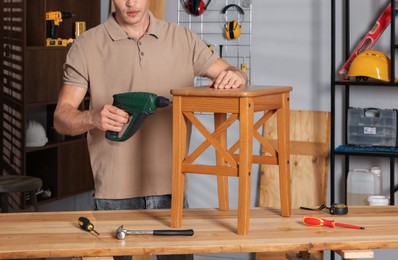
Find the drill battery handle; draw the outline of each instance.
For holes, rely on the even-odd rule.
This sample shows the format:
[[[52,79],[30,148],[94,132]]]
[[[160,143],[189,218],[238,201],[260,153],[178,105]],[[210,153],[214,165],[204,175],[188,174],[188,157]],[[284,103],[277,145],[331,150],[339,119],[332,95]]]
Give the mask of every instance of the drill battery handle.
[[[132,137],[140,127],[148,116],[155,113],[157,108],[161,108],[170,105],[170,100],[166,98],[161,96],[157,96],[156,94],[147,92],[130,92],[126,93],[122,93],[113,95],[113,105],[128,112],[132,118],[129,123],[125,131],[121,133],[110,131],[106,131],[105,135],[107,139],[118,142],[125,141]]]

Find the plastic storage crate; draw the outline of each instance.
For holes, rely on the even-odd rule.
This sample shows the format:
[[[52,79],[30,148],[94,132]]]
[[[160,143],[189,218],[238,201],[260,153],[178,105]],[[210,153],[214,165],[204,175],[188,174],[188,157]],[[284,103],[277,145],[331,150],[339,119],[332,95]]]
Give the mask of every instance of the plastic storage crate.
[[[347,143],[351,145],[367,147],[397,147],[397,109],[360,108],[348,108],[347,125]]]

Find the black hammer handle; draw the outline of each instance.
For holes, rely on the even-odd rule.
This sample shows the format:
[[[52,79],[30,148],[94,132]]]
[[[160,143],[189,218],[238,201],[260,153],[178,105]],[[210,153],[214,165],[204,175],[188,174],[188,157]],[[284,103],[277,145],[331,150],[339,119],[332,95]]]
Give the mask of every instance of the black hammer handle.
[[[194,234],[194,233],[193,229],[188,229],[184,230],[153,230],[153,235],[166,236],[193,236]]]

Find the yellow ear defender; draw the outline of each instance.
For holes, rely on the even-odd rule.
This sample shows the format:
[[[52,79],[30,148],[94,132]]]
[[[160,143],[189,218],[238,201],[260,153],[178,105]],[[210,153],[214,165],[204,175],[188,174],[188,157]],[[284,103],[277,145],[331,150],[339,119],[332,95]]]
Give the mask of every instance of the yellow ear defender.
[[[225,35],[228,40],[231,40],[239,38],[241,31],[241,22],[243,21],[244,15],[244,10],[239,6],[235,4],[231,4],[226,6],[221,11],[225,18],[226,23],[225,26]],[[234,8],[237,10],[240,15],[240,21],[236,20],[230,21],[228,21],[226,15],[227,11],[232,8]]]
[[[234,20],[226,23],[225,32],[226,38],[229,40],[233,39],[237,39],[240,35],[240,27],[241,27],[238,21]]]

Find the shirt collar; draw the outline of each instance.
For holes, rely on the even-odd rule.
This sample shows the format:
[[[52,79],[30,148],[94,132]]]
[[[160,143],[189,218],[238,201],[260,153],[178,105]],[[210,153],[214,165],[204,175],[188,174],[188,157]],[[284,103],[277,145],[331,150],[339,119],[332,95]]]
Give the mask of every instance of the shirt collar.
[[[128,39],[128,35],[125,32],[119,25],[114,17],[114,13],[111,13],[106,21],[105,21],[104,25],[110,37],[115,41],[121,40]],[[154,16],[149,10],[149,14],[150,24],[146,34],[150,35],[156,38],[160,37],[159,36],[159,22],[161,21],[154,17]]]

